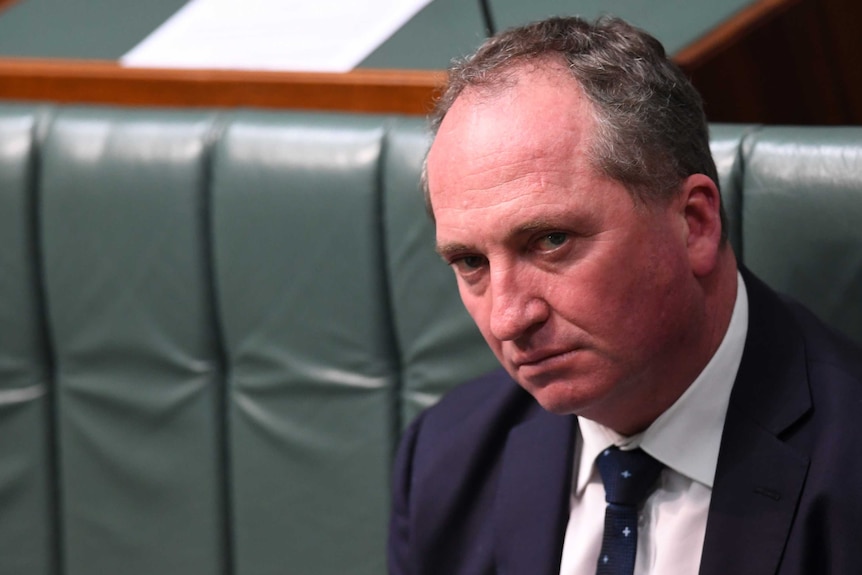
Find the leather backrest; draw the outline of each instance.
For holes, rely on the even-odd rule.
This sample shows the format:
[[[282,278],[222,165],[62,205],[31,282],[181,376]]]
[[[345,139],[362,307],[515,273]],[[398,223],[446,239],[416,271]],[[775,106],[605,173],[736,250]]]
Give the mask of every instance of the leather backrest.
[[[90,573],[217,573],[224,569],[223,545],[225,522],[220,400],[225,377],[218,353],[210,279],[206,211],[210,138],[214,116],[210,113],[158,113],[70,108],[58,111],[46,128],[45,141],[41,148],[39,221],[47,321],[53,356],[57,459],[56,488],[60,496],[58,529],[64,573],[71,575]]]
[[[45,330],[40,258],[36,229],[37,176],[38,156],[37,130],[48,114],[48,110],[0,106],[0,573],[48,574],[56,567],[53,487],[51,479],[55,472],[53,465],[51,406],[49,392],[52,368]]]
[[[383,573],[390,449],[397,435],[395,411],[399,371],[387,296],[381,220],[380,170],[388,121],[384,118],[248,113],[230,117],[216,146],[212,176],[212,242],[217,313],[222,328],[227,379],[227,453],[235,572],[240,574],[323,573]]]
[[[742,260],[772,287],[803,302],[827,322],[862,344],[862,127],[803,128],[769,127],[750,134],[744,153],[744,200],[742,206]]]
[[[425,213],[418,179],[429,138],[422,119],[356,115],[75,108],[2,105],[0,113],[0,573],[76,575],[104,573],[179,575],[336,574],[374,575],[384,572],[389,466],[401,428],[456,384],[492,368],[496,363],[461,304],[452,274],[434,252],[434,228]],[[731,227],[729,237],[744,263],[776,287],[793,295],[862,342],[862,134],[859,129],[713,126],[712,145]]]

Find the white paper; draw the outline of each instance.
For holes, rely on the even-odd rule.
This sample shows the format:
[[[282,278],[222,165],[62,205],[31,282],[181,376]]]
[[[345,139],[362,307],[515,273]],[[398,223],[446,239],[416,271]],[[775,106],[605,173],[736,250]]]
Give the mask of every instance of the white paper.
[[[432,0],[192,0],[119,60],[123,65],[142,67],[344,72],[352,69]]]

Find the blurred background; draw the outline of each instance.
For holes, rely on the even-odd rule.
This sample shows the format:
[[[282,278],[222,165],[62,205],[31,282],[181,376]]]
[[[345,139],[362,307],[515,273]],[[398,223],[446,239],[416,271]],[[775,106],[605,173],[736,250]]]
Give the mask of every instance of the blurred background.
[[[414,2],[417,11],[359,59],[354,71],[339,79],[315,79],[307,96],[289,97],[283,93],[296,78],[257,74],[252,70],[237,78],[224,69],[205,76],[212,83],[207,91],[190,84],[202,82],[199,69],[166,76],[118,69],[112,79],[112,66],[188,4],[180,0],[0,0],[0,99],[126,102],[123,91],[151,92],[149,96],[138,93],[134,103],[164,105],[245,105],[269,107],[349,108],[416,113],[426,110],[430,91],[442,76],[429,72],[444,70],[451,59],[469,53],[492,31],[553,15],[580,15],[591,19],[603,14],[618,15],[658,36],[704,97],[711,122],[753,122],[775,124],[859,124],[862,119],[862,38],[857,29],[862,19],[862,4],[854,0],[597,0],[438,0]],[[323,4],[314,25],[319,36],[332,35],[333,47],[343,28],[329,25],[356,3],[335,0]],[[372,71],[383,71],[393,104],[383,104],[386,94],[369,95],[360,90],[352,96],[344,96],[344,85],[365,86]],[[242,10],[277,10],[283,19],[300,11],[290,1],[268,2],[241,2]],[[354,25],[358,29],[396,9],[403,10],[410,0],[383,2]],[[314,90],[333,82],[340,83],[339,104],[331,103]],[[144,79],[170,78],[171,84],[126,84]],[[303,37],[282,34],[279,43],[304,42]],[[421,92],[408,97],[397,92],[408,84]],[[374,98],[375,104],[350,104],[353,99]],[[239,95],[236,82],[255,87]],[[242,50],[242,39],[232,39],[236,50]],[[103,84],[87,86],[95,74]],[[418,104],[406,104],[408,98],[417,98]],[[281,97],[266,91],[282,91]]]

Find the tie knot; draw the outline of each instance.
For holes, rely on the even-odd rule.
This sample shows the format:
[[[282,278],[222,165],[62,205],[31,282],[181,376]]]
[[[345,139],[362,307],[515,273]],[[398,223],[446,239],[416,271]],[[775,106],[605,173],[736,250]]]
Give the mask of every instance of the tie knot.
[[[663,466],[662,464],[640,449],[624,451],[614,446],[607,449],[600,454],[596,460],[604,485],[606,494],[606,501],[613,504],[637,506],[645,500],[650,492]]]

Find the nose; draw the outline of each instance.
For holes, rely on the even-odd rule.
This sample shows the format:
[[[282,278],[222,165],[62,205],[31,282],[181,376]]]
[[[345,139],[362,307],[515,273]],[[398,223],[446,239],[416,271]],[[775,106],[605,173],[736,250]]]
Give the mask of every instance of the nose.
[[[547,320],[549,313],[548,303],[541,297],[540,284],[527,272],[513,268],[492,273],[491,286],[491,305],[490,330],[493,336],[500,341],[514,341],[529,333]]]

